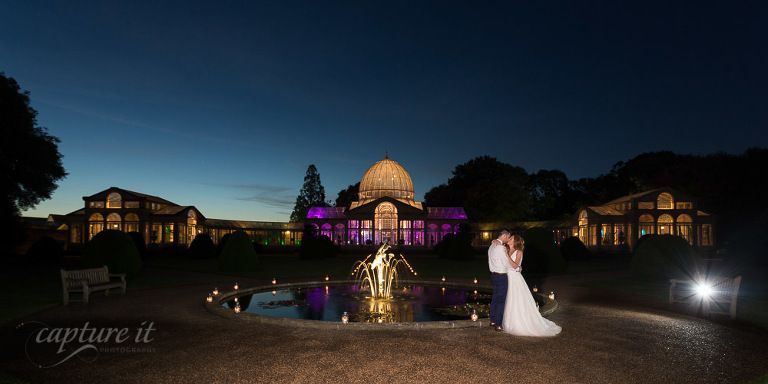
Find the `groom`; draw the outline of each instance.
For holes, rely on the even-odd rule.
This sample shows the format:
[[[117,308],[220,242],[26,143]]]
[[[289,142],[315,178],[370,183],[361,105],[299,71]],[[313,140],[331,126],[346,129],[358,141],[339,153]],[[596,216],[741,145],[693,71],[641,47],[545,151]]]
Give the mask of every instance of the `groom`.
[[[511,234],[507,229],[502,229],[497,239],[493,240],[488,250],[488,261],[491,274],[492,291],[492,298],[490,306],[490,325],[495,327],[497,331],[502,331],[502,324],[508,285],[507,277],[508,263],[506,257],[506,251],[504,246],[511,238]]]

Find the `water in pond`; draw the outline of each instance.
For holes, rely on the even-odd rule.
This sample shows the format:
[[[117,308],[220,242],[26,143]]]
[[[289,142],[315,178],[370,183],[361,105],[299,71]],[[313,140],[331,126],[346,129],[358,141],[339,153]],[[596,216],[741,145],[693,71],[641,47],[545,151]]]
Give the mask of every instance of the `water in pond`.
[[[404,284],[393,290],[391,300],[371,299],[369,290],[361,290],[359,285],[351,284],[281,289],[240,296],[238,300],[242,311],[265,316],[338,322],[345,311],[352,322],[413,322],[455,320],[467,320],[474,309],[480,317],[487,317],[488,306],[491,297],[490,292],[477,291],[473,288],[443,287],[436,285],[424,285]],[[222,304],[228,308],[233,308],[235,304],[233,300]]]

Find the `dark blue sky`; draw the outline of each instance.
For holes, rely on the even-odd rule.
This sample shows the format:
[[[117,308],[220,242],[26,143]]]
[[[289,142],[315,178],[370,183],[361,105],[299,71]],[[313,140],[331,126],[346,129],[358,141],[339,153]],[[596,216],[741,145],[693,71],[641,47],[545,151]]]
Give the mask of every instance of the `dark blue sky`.
[[[741,152],[749,146],[767,146],[768,100],[768,11],[760,2],[597,2],[585,1],[524,4],[481,2],[261,2],[251,1],[157,2],[0,2],[0,69],[29,90],[41,124],[62,140],[60,147],[68,175],[54,196],[27,215],[69,212],[82,206],[81,197],[114,186],[159,195],[177,203],[196,205],[207,217],[286,221],[309,163],[317,164],[329,200],[342,188],[359,180],[366,169],[387,152],[412,174],[418,199],[430,188],[447,180],[454,166],[478,155],[490,155],[531,171],[558,168],[573,178],[603,174],[616,162],[647,151],[670,150],[682,153]]]

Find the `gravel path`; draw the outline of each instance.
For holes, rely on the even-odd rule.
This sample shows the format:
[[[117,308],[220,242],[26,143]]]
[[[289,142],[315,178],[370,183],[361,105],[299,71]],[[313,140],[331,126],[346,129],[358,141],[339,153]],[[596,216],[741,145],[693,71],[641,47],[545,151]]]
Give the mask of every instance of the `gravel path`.
[[[25,337],[30,333],[9,326],[2,329],[2,371],[29,382],[86,383],[132,383],[363,382],[370,383],[431,382],[610,383],[702,383],[747,382],[768,373],[768,332],[756,329],[730,327],[697,318],[625,304],[608,304],[588,301],[583,291],[563,287],[559,291],[560,309],[549,318],[563,327],[562,335],[546,339],[514,337],[490,329],[358,331],[315,330],[239,322],[221,318],[206,311],[200,300],[213,285],[226,286],[221,276],[190,275],[190,283],[182,286],[129,291],[126,296],[96,296],[91,304],[54,308],[32,316],[24,321],[41,321],[53,327],[82,327],[86,321],[96,327],[136,327],[144,321],[155,322],[149,351],[126,353],[102,353],[91,363],[76,357],[56,367],[41,370],[31,363],[24,354]]]

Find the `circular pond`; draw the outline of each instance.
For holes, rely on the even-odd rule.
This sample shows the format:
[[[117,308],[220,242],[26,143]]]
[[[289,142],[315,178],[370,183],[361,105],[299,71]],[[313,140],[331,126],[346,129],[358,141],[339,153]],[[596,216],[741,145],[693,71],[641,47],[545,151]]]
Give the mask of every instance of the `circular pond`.
[[[350,323],[401,323],[469,320],[473,311],[481,318],[488,317],[488,309],[492,294],[488,288],[476,286],[462,286],[436,283],[414,282],[402,282],[392,293],[392,298],[385,300],[369,298],[371,293],[353,282],[347,282],[331,284],[308,284],[275,286],[272,290],[256,289],[230,294],[221,299],[220,306],[230,312],[236,305],[240,307],[240,315],[254,315],[277,318],[331,322],[340,322],[345,311]],[[536,300],[543,306],[545,302],[544,298],[535,294]]]

